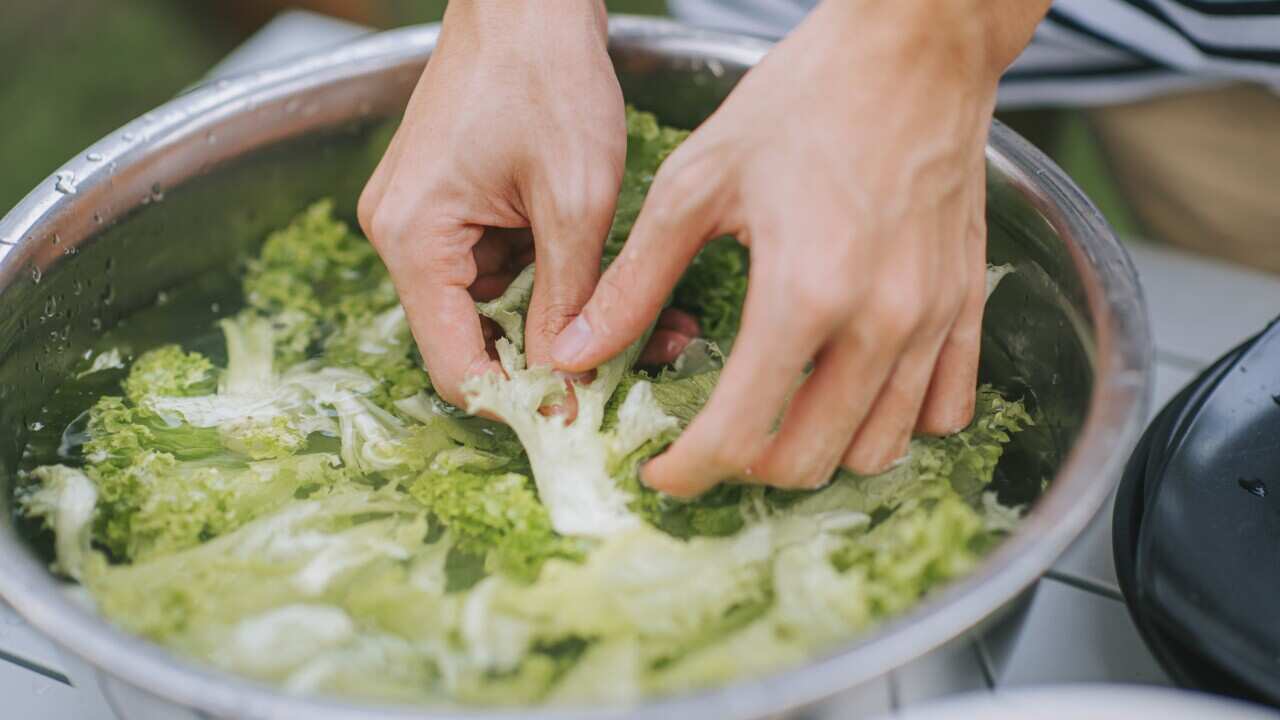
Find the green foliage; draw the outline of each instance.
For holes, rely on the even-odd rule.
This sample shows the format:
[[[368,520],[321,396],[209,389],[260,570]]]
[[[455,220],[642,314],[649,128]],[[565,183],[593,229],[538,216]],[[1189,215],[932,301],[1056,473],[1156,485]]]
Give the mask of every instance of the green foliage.
[[[218,455],[223,452],[223,446],[216,430],[181,424],[170,424],[158,415],[130,404],[121,397],[103,396],[90,411],[88,427],[89,440],[84,445],[85,456],[96,465],[122,467],[133,463],[136,458],[149,452],[159,452],[171,455],[180,460],[197,460]]]
[[[730,349],[739,327],[747,289],[748,254],[746,249],[731,237],[722,237],[711,241],[694,259],[674,291],[673,306],[686,310],[698,318],[704,336],[723,348]]]
[[[213,364],[203,355],[193,352],[186,352],[176,345],[165,345],[142,354],[132,363],[129,374],[123,384],[125,395],[130,401],[137,403],[147,395],[189,396],[207,394],[216,388],[216,377]]]
[[[747,250],[729,236],[711,240],[694,259],[674,291],[674,306],[689,312],[699,319],[704,335],[727,349],[736,334],[746,293],[749,260]],[[605,249],[606,265],[619,253],[634,225],[661,162],[688,136],[688,132],[660,126],[652,114],[627,108],[628,148],[625,169],[615,217]]]
[[[434,468],[421,475],[409,486],[409,493],[431,511],[454,536],[459,550],[486,557],[488,570],[527,581],[535,580],[542,565],[548,558],[582,559],[584,548],[583,543],[555,534],[546,510],[539,502],[534,487],[527,477],[513,473],[475,473],[464,468],[439,472],[442,468]]]

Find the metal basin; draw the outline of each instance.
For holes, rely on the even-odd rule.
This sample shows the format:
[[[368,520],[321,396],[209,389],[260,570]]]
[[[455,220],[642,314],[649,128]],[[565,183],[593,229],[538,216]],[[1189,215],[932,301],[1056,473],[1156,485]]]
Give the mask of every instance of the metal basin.
[[[10,505],[12,479],[34,412],[103,329],[209,268],[224,265],[317,196],[336,195],[341,212],[353,216],[356,197],[437,38],[437,27],[425,26],[376,35],[272,69],[195,89],[105,138],[71,161],[0,221],[0,516],[0,592],[26,619],[61,645],[77,682],[99,683],[124,717],[312,718],[432,717],[430,709],[361,706],[328,699],[295,697],[179,659],[146,641],[123,634],[71,600],[47,569],[47,557],[15,531]],[[1151,351],[1145,310],[1133,267],[1096,209],[1050,161],[1002,125],[995,126],[988,147],[990,257],[1018,268],[993,297],[984,330],[983,379],[1027,400],[1039,423],[1019,436],[1000,465],[998,483],[1035,503],[1020,528],[969,576],[934,594],[906,615],[790,671],[686,696],[659,699],[627,710],[645,717],[760,717],[781,714],[834,697],[968,632],[1014,600],[1052,564],[1104,502],[1145,415]],[[665,21],[621,17],[611,24],[612,51],[628,100],[673,124],[691,127],[708,115],[769,45],[756,40],[688,29]],[[572,714],[603,716],[622,709],[584,708]],[[565,710],[549,709],[522,716],[562,717]],[[511,711],[476,710],[476,716],[500,716]]]

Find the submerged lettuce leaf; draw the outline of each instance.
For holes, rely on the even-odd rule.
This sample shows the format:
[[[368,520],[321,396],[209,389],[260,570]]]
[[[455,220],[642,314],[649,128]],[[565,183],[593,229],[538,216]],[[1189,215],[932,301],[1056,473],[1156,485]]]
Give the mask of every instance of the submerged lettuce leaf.
[[[789,492],[725,483],[693,501],[676,500],[643,486],[638,467],[672,443],[710,398],[740,320],[748,265],[747,251],[728,237],[709,243],[674,290],[672,304],[695,315],[711,342],[699,341],[672,367],[645,373],[632,367],[644,340],[597,370],[593,380],[572,382],[524,362],[523,327],[535,271],[529,267],[500,298],[477,305],[506,335],[497,345],[505,373],[470,380],[467,412],[442,401],[430,384],[385,269],[370,246],[322,200],[270,236],[245,271],[245,310],[220,322],[228,349],[225,367],[171,344],[134,359],[119,395],[102,396],[89,411],[83,467],[45,466],[23,475],[19,510],[53,532],[56,571],[83,584],[103,614],[122,627],[219,668],[275,684],[289,691],[442,705],[625,702],[766,673],[794,663],[903,611],[931,591],[970,569],[1019,519],[989,488],[1003,448],[1030,420],[1022,404],[980,387],[974,423],[949,438],[915,438],[905,461],[878,477],[840,472],[821,491]],[[660,126],[652,115],[628,109],[628,155],[618,209],[605,249],[606,263],[621,250],[660,163],[688,133]],[[544,410],[551,403],[576,407],[574,421]],[[468,414],[484,410],[506,424]]]

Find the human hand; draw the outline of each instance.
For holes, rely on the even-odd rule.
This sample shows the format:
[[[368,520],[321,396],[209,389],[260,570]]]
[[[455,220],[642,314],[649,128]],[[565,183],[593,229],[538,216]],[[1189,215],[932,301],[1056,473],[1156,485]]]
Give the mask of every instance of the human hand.
[[[501,370],[485,349],[485,333],[473,301],[493,296],[536,254],[538,270],[527,320],[526,345],[530,364],[549,364],[551,340],[579,312],[597,282],[603,243],[611,224],[625,159],[626,133],[623,99],[608,55],[606,17],[601,0],[561,0],[555,3],[462,2],[449,4],[439,42],[407,107],[403,122],[361,196],[358,210],[359,222],[388,267],[437,392],[451,403],[466,406],[459,387],[468,375]]]
[[[642,470],[646,484],[676,496],[693,496],[723,480],[738,480],[791,488],[820,487],[840,464],[864,475],[883,471],[905,453],[913,430],[945,434],[965,427],[973,412],[985,284],[985,147],[999,74],[1025,42],[1047,3],[1016,0],[883,3],[870,0],[828,0],[746,76],[724,103],[661,167],[626,246],[603,277],[583,312],[557,339],[553,356],[562,370],[583,371],[618,353],[647,328],[689,262],[708,239],[730,233],[751,250],[749,285],[739,337],[711,400],[672,447]]]

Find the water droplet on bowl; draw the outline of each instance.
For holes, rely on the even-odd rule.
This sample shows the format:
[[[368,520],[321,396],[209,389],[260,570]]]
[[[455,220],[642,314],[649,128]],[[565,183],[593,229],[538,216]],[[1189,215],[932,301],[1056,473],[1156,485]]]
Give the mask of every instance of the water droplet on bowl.
[[[86,159],[92,162],[99,162],[103,160],[103,156],[97,152],[91,152],[86,155]]]
[[[126,142],[132,142],[136,139],[136,135],[131,132],[124,132],[122,135],[122,139]]]
[[[42,279],[42,272],[38,266],[32,266],[31,271],[31,277],[33,284],[39,284]]]
[[[75,172],[67,170],[58,172],[55,176],[55,190],[61,193],[69,195],[75,194],[77,190],[75,184]]]

